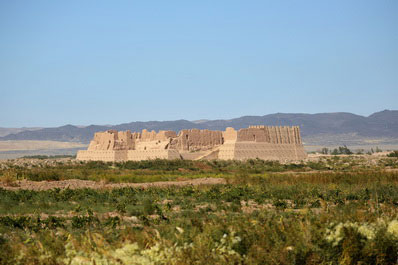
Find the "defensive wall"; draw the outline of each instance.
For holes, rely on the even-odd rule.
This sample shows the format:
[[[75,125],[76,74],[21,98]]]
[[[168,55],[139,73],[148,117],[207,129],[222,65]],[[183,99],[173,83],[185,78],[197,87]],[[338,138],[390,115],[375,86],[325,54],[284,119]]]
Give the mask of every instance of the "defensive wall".
[[[222,159],[227,160],[231,159],[242,160],[257,158],[267,160],[289,161],[306,159],[307,155],[304,150],[300,134],[300,130],[298,126],[250,126],[250,127],[237,130],[230,127],[223,131],[202,130],[196,129],[182,130],[177,134],[173,131],[161,131],[157,132],[144,130],[140,132],[120,131],[111,130],[96,133],[87,150],[79,151],[77,155],[77,160],[119,161],[157,159],[189,159],[193,160],[202,159]]]

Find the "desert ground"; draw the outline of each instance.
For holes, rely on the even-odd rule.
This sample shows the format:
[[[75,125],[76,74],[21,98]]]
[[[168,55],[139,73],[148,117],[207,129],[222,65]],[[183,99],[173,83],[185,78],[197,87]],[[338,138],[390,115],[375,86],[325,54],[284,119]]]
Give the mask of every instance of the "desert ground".
[[[78,148],[83,147],[81,148],[87,147],[87,145],[79,143],[70,142],[50,141],[23,140],[17,140],[13,141],[11,140],[9,141],[0,141],[0,152],[9,151],[32,150],[59,149]]]
[[[50,141],[28,140],[10,140],[8,141],[0,141],[0,160],[14,159],[25,156],[38,155],[75,155],[77,151],[83,149],[87,148],[87,144],[78,143],[72,142]]]

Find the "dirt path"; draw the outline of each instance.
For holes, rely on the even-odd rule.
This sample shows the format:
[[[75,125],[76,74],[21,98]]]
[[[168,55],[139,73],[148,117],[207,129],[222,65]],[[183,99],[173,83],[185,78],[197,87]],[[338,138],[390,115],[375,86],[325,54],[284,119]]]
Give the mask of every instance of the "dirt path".
[[[139,188],[162,187],[176,186],[203,185],[226,184],[225,179],[221,178],[200,178],[196,179],[181,181],[165,181],[161,182],[141,183],[107,183],[85,180],[72,179],[68,180],[58,181],[39,181],[41,182],[27,180],[17,181],[12,184],[12,186],[0,183],[0,187],[9,190],[48,190],[56,188],[65,189],[67,188],[72,189],[90,188],[93,189],[108,189],[128,187]]]

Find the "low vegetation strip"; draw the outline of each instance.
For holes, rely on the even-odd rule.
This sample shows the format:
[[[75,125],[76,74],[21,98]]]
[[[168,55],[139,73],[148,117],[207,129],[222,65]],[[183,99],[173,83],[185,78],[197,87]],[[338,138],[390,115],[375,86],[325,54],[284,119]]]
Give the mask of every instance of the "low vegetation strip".
[[[165,181],[176,181],[180,179],[193,179],[206,177],[219,178],[225,178],[232,177],[238,174],[269,174],[273,173],[324,172],[344,172],[393,170],[398,168],[398,159],[394,157],[375,157],[363,155],[365,156],[327,156],[297,163],[283,164],[276,161],[266,161],[255,159],[244,161],[203,161],[169,160],[130,161],[122,163],[80,162],[70,158],[56,159],[24,159],[12,160],[0,163],[0,182],[11,182],[25,179],[32,181],[56,181],[74,179],[97,181],[102,181],[108,183],[139,183]]]
[[[27,181],[29,180],[16,181],[12,183],[0,183],[0,188],[11,190],[40,190],[63,189],[82,189],[86,188],[95,189],[110,189],[127,187],[140,188],[159,187],[197,185],[204,185],[225,184],[226,180],[223,178],[207,178],[203,178],[191,179],[187,180],[171,181],[164,181],[145,183],[109,183],[94,181],[73,179],[58,181]]]

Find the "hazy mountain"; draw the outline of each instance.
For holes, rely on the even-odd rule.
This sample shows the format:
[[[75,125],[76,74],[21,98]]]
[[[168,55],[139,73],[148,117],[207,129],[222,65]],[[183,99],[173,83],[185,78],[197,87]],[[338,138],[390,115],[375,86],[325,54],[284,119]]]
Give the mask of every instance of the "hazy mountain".
[[[10,134],[14,134],[25,131],[29,130],[30,131],[36,130],[43,129],[42,127],[31,127],[13,128],[6,128],[0,127],[0,137],[5,136]]]
[[[109,129],[139,131],[143,129],[154,130],[171,130],[178,131],[182,129],[189,129],[193,128],[217,130],[223,130],[227,127],[233,127],[236,129],[244,128],[253,125],[300,125],[303,137],[310,137],[318,135],[343,135],[351,134],[359,137],[380,138],[398,138],[398,110],[385,110],[373,114],[367,117],[344,112],[336,113],[302,114],[293,114],[279,113],[260,116],[245,116],[238,118],[227,120],[211,120],[189,121],[185,120],[165,121],[134,122],[117,125],[102,126],[96,125],[92,125],[85,127],[80,127],[69,125],[53,128],[46,128],[33,131],[23,131],[0,137],[0,140],[48,140],[82,142],[85,143],[89,142],[95,132],[109,130]]]

